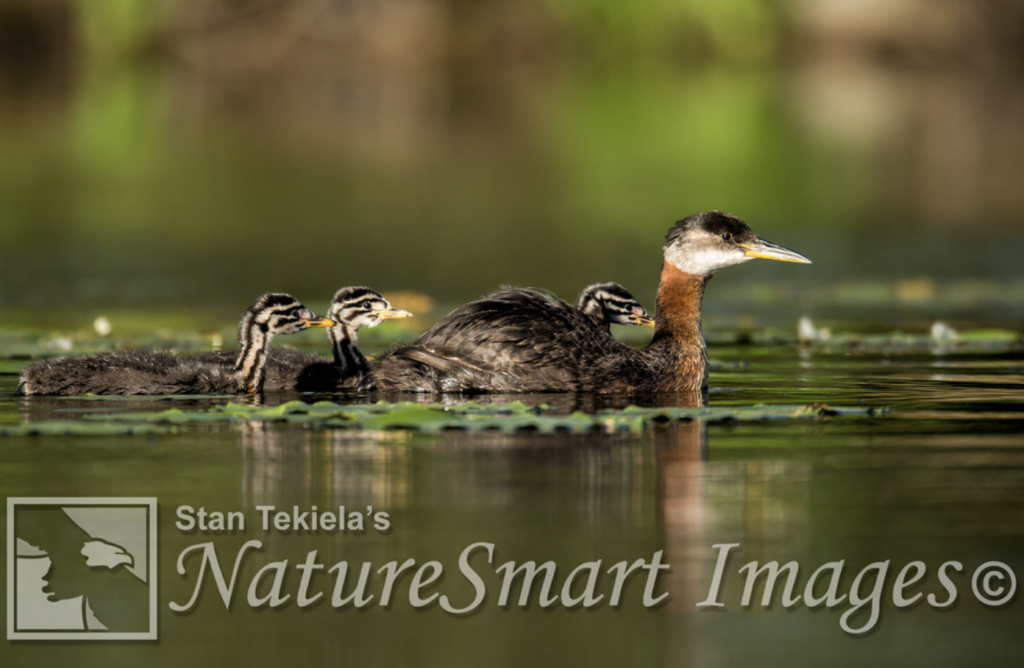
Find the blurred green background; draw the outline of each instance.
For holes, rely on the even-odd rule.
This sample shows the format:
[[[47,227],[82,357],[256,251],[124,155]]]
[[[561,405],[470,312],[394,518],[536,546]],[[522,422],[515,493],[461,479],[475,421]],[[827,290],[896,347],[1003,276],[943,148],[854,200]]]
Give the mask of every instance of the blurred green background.
[[[990,610],[971,598],[964,572],[956,610],[886,608],[878,633],[857,639],[839,631],[837,610],[742,610],[730,589],[728,613],[695,614],[713,568],[713,543],[742,542],[746,559],[799,559],[802,569],[845,558],[852,570],[875,560],[927,560],[930,575],[946,559],[1008,562],[1020,575],[1024,513],[1020,335],[1024,320],[1024,4],[1013,0],[147,0],[0,0],[0,353],[0,426],[84,416],[108,407],[10,395],[28,358],[138,343],[152,348],[197,349],[230,339],[234,318],[261,291],[288,291],[320,309],[343,284],[431,296],[400,304],[428,318],[504,284],[544,286],[570,298],[587,283],[616,279],[652,308],[664,233],[680,217],[715,207],[739,215],[764,237],[812,257],[811,267],[758,261],[719,273],[708,290],[703,318],[713,357],[730,365],[712,372],[712,405],[813,402],[895,408],[884,418],[743,424],[682,423],[640,435],[438,434],[297,429],[250,423],[156,437],[9,437],[0,449],[0,486],[10,495],[156,495],[162,507],[161,597],[182,602],[189,585],[173,571],[173,559],[194,537],[170,529],[176,504],[242,511],[259,504],[375,505],[394,512],[394,534],[341,540],[276,542],[274,556],[324,549],[324,560],[442,559],[454,574],[453,557],[469,542],[494,539],[503,559],[635,559],[663,546],[672,564],[670,604],[660,610],[488,611],[463,620],[405,609],[367,612],[218,610],[215,598],[193,617],[162,613],[160,644],[0,644],[1,665],[199,665],[345,662],[358,665],[752,666],[1021,665],[1021,604]],[[794,324],[805,313],[836,337],[798,350]],[[1011,331],[967,339],[925,334],[939,316],[959,330],[999,326]],[[375,336],[414,338],[420,319],[371,330]],[[914,332],[919,337],[858,338],[857,327]],[[92,320],[102,314],[114,327],[108,338]],[[378,351],[387,340],[360,337]]]
[[[446,306],[468,300],[504,284],[544,286],[570,299],[586,283],[616,279],[653,307],[663,235],[674,220],[713,207],[737,214],[766,238],[805,253],[816,262],[810,269],[760,262],[722,273],[709,294],[710,316],[744,302],[802,308],[960,297],[964,307],[987,300],[989,320],[1024,319],[1024,228],[1024,6],[1009,0],[713,0],[354,0],[332,1],[235,0],[195,3],[149,0],[59,1],[4,0],[0,8],[0,311],[51,317],[109,309],[197,309],[229,318],[262,291],[288,291],[317,306],[344,284],[427,293]],[[796,292],[774,299],[765,286],[789,286]]]

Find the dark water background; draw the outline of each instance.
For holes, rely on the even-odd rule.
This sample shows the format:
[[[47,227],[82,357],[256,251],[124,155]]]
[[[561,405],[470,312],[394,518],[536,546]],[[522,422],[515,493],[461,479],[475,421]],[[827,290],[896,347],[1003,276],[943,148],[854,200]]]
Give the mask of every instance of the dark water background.
[[[970,574],[985,561],[1002,561],[1024,578],[1024,357],[1019,342],[1024,323],[1024,67],[1022,14],[1013,2],[896,4],[740,2],[608,3],[595,0],[469,3],[408,0],[402,2],[4,3],[0,11],[0,425],[79,416],[94,403],[11,397],[24,358],[126,343],[181,350],[208,347],[216,334],[230,343],[234,318],[262,291],[288,291],[320,310],[341,285],[371,285],[422,316],[406,330],[375,330],[365,338],[370,349],[410,336],[453,306],[506,284],[544,286],[568,298],[588,283],[616,279],[653,307],[663,234],[676,219],[707,208],[735,212],[766,238],[812,257],[811,267],[758,261],[719,273],[708,288],[704,321],[712,358],[746,365],[711,373],[711,405],[823,403],[892,407],[889,416],[728,424],[682,423],[641,434],[542,435],[373,433],[257,425],[196,428],[166,436],[0,438],[0,488],[6,496],[156,496],[160,502],[159,643],[0,644],[3,665],[206,665],[278,663],[449,666],[1021,665],[1021,595],[999,610],[982,606],[971,593]],[[242,590],[228,613],[210,588],[194,614],[178,615],[165,606],[192,593],[173,565],[182,549],[208,538],[176,530],[173,510],[182,504],[254,515],[255,505],[375,507],[392,514],[390,534],[274,537],[243,570],[244,584],[266,560],[301,560],[315,548],[322,563],[438,559],[448,573],[437,590],[466,601],[472,592],[457,573],[458,553],[474,541],[495,542],[497,561],[555,560],[561,578],[580,562],[648,559],[660,549],[673,570],[658,581],[671,599],[653,611],[640,605],[640,580],[630,583],[621,609],[498,609],[496,575],[481,613],[464,618],[408,607],[400,580],[392,609],[249,610]],[[881,620],[865,638],[842,632],[837,609],[740,607],[742,563],[797,560],[802,580],[826,561],[846,560],[841,594],[866,564],[891,559]],[[803,314],[839,335],[906,332],[924,336],[938,319],[961,331],[1000,327],[1018,341],[989,346],[795,345],[795,322]],[[945,560],[962,561],[954,607],[897,609],[890,601],[895,573],[916,559],[929,569],[918,590],[943,595],[936,571]],[[697,610],[709,589],[717,543],[738,543],[722,593],[724,611]],[[226,556],[261,531],[212,538]],[[113,324],[110,338],[97,339],[92,324],[101,315]]]

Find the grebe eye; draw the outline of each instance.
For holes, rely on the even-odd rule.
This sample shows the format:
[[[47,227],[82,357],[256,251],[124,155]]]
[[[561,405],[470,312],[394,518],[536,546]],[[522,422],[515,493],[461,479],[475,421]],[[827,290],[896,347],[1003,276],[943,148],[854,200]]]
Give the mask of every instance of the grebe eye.
[[[721,238],[726,241],[727,241],[731,240],[733,235],[729,232],[724,232],[721,234]]]
[[[363,306],[364,310],[371,310],[372,308],[372,303],[369,301],[363,302]]]

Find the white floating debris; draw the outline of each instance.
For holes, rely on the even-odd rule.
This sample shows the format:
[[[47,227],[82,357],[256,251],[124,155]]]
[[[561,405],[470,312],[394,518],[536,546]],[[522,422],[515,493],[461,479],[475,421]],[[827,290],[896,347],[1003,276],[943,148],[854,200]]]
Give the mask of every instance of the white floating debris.
[[[46,349],[49,351],[55,351],[66,352],[71,350],[73,346],[73,342],[70,338],[63,336],[50,340],[46,345]]]
[[[937,320],[932,326],[930,330],[930,335],[932,339],[938,343],[949,343],[954,341],[957,339],[958,335],[957,331],[945,323]]]
[[[111,333],[112,329],[110,321],[105,316],[100,316],[95,319],[93,324],[95,332],[102,337],[108,336]]]
[[[212,347],[219,350],[223,347],[224,341],[222,336],[219,332],[212,335],[211,340]]]
[[[814,327],[813,323],[808,316],[802,316],[798,322],[798,338],[800,343],[809,343],[815,341],[827,341],[831,336],[831,330],[827,328],[818,329]]]
[[[816,330],[810,318],[806,316],[802,316],[798,322],[798,338],[801,343],[810,342],[816,338]]]

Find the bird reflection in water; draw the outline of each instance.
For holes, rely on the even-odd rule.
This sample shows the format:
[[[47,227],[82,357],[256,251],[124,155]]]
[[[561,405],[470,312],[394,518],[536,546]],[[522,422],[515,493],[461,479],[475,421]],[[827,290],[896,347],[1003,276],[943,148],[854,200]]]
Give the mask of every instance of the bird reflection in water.
[[[409,486],[409,449],[403,445],[409,435],[402,431],[372,432],[333,429],[316,431],[291,429],[258,420],[241,423],[239,442],[243,457],[242,478],[242,499],[247,508],[259,505],[290,505],[330,507],[334,505],[371,506],[383,509],[403,507],[407,503]]]
[[[672,424],[656,433],[660,478],[659,500],[667,561],[673,565],[666,581],[671,592],[669,611],[680,613],[698,613],[697,603],[707,598],[718,552],[711,547],[718,543],[740,543],[736,560],[741,564],[752,560],[785,562],[807,550],[811,534],[810,491],[813,470],[810,464],[798,461],[746,459],[709,461],[709,452],[713,439],[704,420]],[[699,639],[691,639],[696,647]]]

